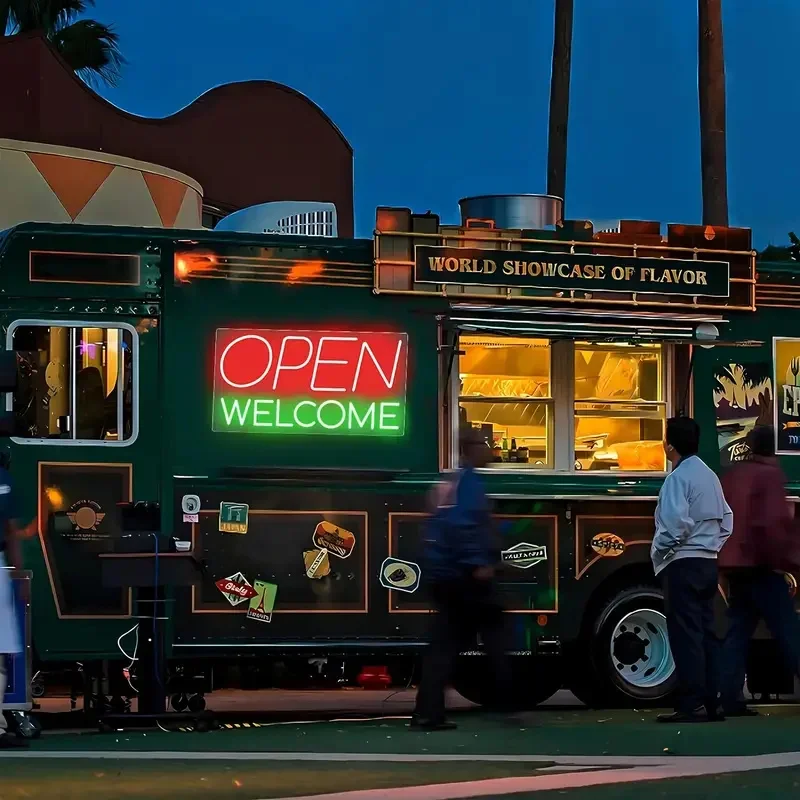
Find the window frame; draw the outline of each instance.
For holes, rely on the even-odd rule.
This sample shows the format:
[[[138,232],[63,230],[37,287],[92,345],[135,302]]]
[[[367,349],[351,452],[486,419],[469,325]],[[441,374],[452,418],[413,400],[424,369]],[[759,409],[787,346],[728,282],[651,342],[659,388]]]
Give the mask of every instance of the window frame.
[[[576,339],[550,339],[550,376],[551,388],[549,401],[532,399],[532,402],[546,402],[550,404],[554,428],[549,434],[553,454],[548,459],[553,467],[518,466],[510,467],[497,465],[482,468],[488,474],[565,475],[586,477],[590,480],[609,476],[662,478],[668,474],[669,467],[663,471],[575,470],[575,404],[583,401],[575,399],[574,384]],[[450,434],[446,457],[445,470],[452,470],[458,467],[459,383],[461,348],[459,332],[455,341],[456,352],[448,386],[444,387],[449,400],[447,409],[441,404],[440,425],[448,427]],[[675,342],[658,342],[661,348],[660,377],[664,401],[642,401],[642,405],[664,406],[666,420],[674,414],[674,382]],[[598,348],[614,348],[614,343],[599,343]],[[547,338],[538,336],[530,338]]]
[[[70,329],[70,339],[71,351],[74,356],[74,331],[78,328],[114,329],[130,333],[132,342],[131,359],[132,401],[131,436],[127,439],[119,441],[84,439],[65,439],[44,437],[30,438],[13,436],[9,438],[13,443],[22,445],[72,447],[127,447],[135,443],[139,434],[139,342],[138,333],[132,324],[120,321],[103,321],[82,319],[74,320],[31,318],[16,319],[8,325],[6,337],[6,350],[13,350],[13,340],[16,329],[22,327],[61,327]],[[74,398],[76,374],[73,357],[70,368],[70,421],[75,431],[75,415]],[[13,393],[6,393],[6,410],[13,413]],[[118,394],[118,409],[122,405],[120,392]],[[116,379],[120,380],[120,370]]]

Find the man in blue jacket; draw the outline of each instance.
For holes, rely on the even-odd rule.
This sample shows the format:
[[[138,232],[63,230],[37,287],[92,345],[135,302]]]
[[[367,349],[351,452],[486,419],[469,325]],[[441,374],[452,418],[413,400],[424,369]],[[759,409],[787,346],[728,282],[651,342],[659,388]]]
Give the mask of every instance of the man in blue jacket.
[[[22,645],[18,628],[18,622],[15,616],[12,595],[12,586],[7,567],[21,567],[19,540],[25,533],[18,528],[15,518],[13,488],[10,475],[4,468],[0,467],[0,749],[26,746],[26,742],[7,732],[7,724],[3,714],[3,701],[6,685],[6,655],[22,653]]]
[[[451,479],[435,488],[434,509],[424,535],[424,573],[435,613],[431,618],[430,644],[423,665],[422,679],[411,727],[429,730],[448,730],[456,726],[445,719],[445,690],[457,655],[462,646],[475,646],[474,636],[480,632],[495,681],[495,706],[504,706],[510,696],[508,668],[505,651],[503,609],[497,597],[494,584],[494,566],[499,559],[499,548],[495,546],[489,502],[482,477],[476,470],[489,464],[492,455],[488,445],[477,429],[465,428],[461,437],[462,470]]]

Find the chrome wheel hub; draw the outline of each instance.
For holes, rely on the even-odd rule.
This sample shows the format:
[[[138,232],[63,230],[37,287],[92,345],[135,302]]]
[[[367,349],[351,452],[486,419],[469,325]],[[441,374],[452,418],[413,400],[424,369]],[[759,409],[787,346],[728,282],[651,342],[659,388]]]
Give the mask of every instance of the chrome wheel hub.
[[[675,667],[668,640],[666,619],[663,613],[650,609],[640,609],[626,614],[616,625],[612,634],[610,646],[610,654],[615,671],[623,683],[637,689],[654,689],[665,683],[674,673]]]

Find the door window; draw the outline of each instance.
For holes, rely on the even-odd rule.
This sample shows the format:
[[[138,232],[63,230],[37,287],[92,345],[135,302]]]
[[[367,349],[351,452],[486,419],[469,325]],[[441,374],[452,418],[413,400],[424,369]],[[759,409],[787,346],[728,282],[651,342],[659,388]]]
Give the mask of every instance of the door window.
[[[131,444],[137,432],[135,387],[138,350],[135,331],[127,326],[72,325],[37,323],[24,323],[12,327],[8,346],[17,353],[18,385],[10,404],[15,417],[14,437],[22,441],[47,441],[52,443]]]

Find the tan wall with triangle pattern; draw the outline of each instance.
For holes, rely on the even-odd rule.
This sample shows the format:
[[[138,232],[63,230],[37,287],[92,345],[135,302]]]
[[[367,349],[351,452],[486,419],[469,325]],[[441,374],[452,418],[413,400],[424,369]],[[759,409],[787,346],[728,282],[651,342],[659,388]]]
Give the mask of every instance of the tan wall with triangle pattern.
[[[72,148],[24,142],[0,138],[0,231],[26,221],[161,227],[201,228],[202,189],[196,181],[176,171],[132,159]]]

